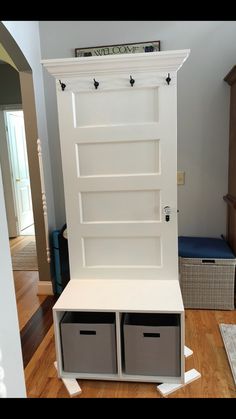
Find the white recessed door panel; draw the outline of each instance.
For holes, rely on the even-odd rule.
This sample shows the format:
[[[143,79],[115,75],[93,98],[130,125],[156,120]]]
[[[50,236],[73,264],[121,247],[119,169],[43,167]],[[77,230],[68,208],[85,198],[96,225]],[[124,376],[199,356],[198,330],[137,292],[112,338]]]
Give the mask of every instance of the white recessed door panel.
[[[159,140],[146,140],[140,141],[119,141],[92,143],[79,143],[76,147],[77,152],[78,176],[110,176],[130,174],[133,175],[142,173],[143,174],[158,174],[160,169],[159,156]]]
[[[98,90],[96,95],[93,91],[77,92],[73,94],[72,98],[73,102],[73,114],[76,127],[111,126],[111,125],[138,124],[158,121],[158,88],[140,88],[131,90],[125,89],[120,89]]]
[[[101,90],[102,86],[92,91],[90,85],[86,93],[86,85],[80,90],[74,81],[72,87],[58,92],[58,106],[66,207],[71,278],[125,278],[178,279],[177,234],[176,141],[176,77],[173,73],[171,86],[164,81],[147,86],[148,74],[143,87],[141,81],[134,87]],[[165,205],[171,208],[167,215],[164,210]]]
[[[158,267],[161,263],[161,252],[160,237],[114,237],[102,237],[98,238],[84,238],[84,246],[85,254],[84,265],[88,267],[96,267],[103,266],[104,268],[109,267],[141,267]]]
[[[80,196],[81,198],[81,205],[82,223],[105,223],[109,222],[114,223],[120,223],[125,222],[129,223],[136,222],[145,222],[160,221],[160,192],[157,190],[151,191],[153,190],[139,190],[135,191],[116,191],[82,192]]]

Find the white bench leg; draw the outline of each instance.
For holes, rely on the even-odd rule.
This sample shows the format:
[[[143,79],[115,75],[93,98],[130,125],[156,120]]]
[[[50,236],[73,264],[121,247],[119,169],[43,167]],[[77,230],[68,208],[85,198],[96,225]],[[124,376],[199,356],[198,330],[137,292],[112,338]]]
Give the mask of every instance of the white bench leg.
[[[193,353],[193,351],[189,348],[186,346],[184,346],[184,354],[185,358],[186,358],[192,355]]]
[[[193,369],[191,369],[184,374],[184,383],[182,384],[174,384],[164,383],[160,385],[157,386],[157,389],[164,397],[172,393],[190,383],[200,378],[202,376],[201,375],[197,370]]]
[[[73,397],[82,393],[82,391],[76,379],[66,378],[62,378],[62,380],[67,390],[71,397]],[[55,360],[54,365],[57,371],[57,363]]]

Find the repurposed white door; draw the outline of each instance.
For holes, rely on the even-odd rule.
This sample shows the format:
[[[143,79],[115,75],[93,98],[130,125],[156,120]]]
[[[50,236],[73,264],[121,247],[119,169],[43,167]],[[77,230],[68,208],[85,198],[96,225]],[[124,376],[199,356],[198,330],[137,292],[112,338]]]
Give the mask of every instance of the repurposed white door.
[[[95,77],[100,85],[95,89],[93,78],[81,77],[65,81],[66,87],[63,91],[58,82],[58,106],[68,231],[71,278],[130,278],[177,279],[177,191],[176,174],[177,170],[176,97],[176,74],[172,75],[171,84],[167,83],[164,76],[156,73],[132,74],[135,84],[131,86],[130,73]]]

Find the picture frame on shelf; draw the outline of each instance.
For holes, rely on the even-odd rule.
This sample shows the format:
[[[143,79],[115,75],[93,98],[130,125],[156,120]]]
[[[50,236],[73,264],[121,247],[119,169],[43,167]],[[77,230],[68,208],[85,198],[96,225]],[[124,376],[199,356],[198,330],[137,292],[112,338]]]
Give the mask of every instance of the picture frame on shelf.
[[[160,51],[160,40],[152,41],[136,43],[119,44],[109,45],[97,46],[85,48],[75,48],[75,57],[101,56],[107,55],[124,54],[130,54],[148,52]]]

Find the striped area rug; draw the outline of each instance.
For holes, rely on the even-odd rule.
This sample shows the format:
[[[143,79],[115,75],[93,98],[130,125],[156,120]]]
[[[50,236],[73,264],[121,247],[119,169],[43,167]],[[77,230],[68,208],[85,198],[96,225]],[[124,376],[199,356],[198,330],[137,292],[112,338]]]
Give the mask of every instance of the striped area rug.
[[[231,369],[235,384],[236,386],[236,325],[232,324],[219,324],[220,330],[224,344],[228,359]]]
[[[25,246],[21,249],[17,251],[12,254],[12,261],[13,271],[37,271],[38,269],[37,254],[36,249],[36,245],[34,241],[31,241]]]

